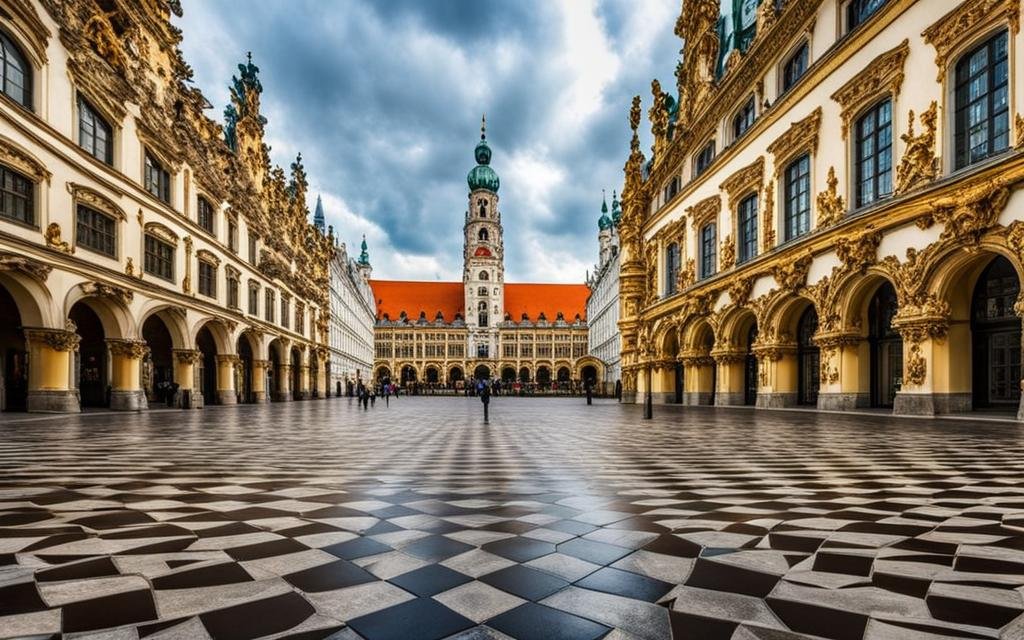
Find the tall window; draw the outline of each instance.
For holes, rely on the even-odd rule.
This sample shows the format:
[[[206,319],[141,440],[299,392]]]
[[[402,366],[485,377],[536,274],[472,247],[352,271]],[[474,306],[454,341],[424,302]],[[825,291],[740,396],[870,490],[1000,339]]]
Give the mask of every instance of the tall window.
[[[250,231],[248,237],[248,251],[250,264],[256,265],[258,260],[257,249],[258,237]]]
[[[733,140],[739,139],[753,124],[755,119],[755,100],[753,95],[736,114],[733,119]]]
[[[791,89],[804,74],[808,66],[809,52],[808,44],[805,40],[800,46],[786,62],[783,71],[783,80],[782,89],[783,93]]]
[[[710,165],[714,159],[715,155],[715,143],[713,139],[700,151],[696,159],[694,173],[694,177],[701,175]]]
[[[295,331],[301,335],[304,335],[305,320],[304,307],[301,303],[297,303],[295,311]]]
[[[481,301],[478,305],[478,327],[485,327],[489,326],[488,309],[486,301]]]
[[[809,155],[805,154],[788,165],[785,170],[785,241],[789,241],[806,233],[810,230],[810,160]]]
[[[862,207],[892,193],[892,147],[891,100],[885,100],[872,108],[857,121],[855,146],[857,185],[855,200],[855,207]]]
[[[676,196],[681,186],[681,177],[677,175],[671,178],[664,188],[664,202],[667,202]]]
[[[217,267],[212,263],[203,260],[199,260],[198,265],[198,289],[200,294],[210,297],[216,297]]]
[[[32,73],[30,65],[18,46],[9,38],[5,32],[0,31],[0,91],[18,103],[30,109],[32,105],[31,87]]]
[[[0,164],[0,217],[35,226],[34,205],[33,198],[34,184],[29,178]]]
[[[79,95],[77,100],[79,120],[79,145],[91,155],[97,159],[109,165],[113,164],[113,132],[112,128],[85,99]]]
[[[758,198],[757,194],[752,194],[741,200],[738,209],[738,262],[743,263],[757,256],[757,232]]]
[[[275,308],[276,304],[275,299],[275,292],[268,288],[265,292],[265,320],[272,323],[274,322],[275,314]]]
[[[228,219],[228,230],[227,236],[229,250],[235,253],[238,253],[238,227],[237,222],[233,219]]]
[[[174,280],[174,247],[152,235],[146,233],[145,240],[144,272],[169,280]]]
[[[259,312],[258,310],[259,296],[259,286],[250,281],[248,296],[248,313],[253,316],[258,316]]]
[[[478,232],[478,240],[483,241],[489,241],[489,236],[487,228],[481,228]]]
[[[281,320],[280,324],[285,328],[290,328],[290,304],[288,299],[282,296],[281,303]]]
[[[700,250],[701,278],[707,278],[715,274],[717,268],[716,263],[716,250],[717,248],[716,227],[715,223],[709,223],[701,228],[700,237]]]
[[[170,177],[169,173],[148,151],[145,155],[144,182],[145,189],[158,198],[166,203],[170,203]]]
[[[1003,31],[983,44],[966,54],[958,61],[955,71],[955,164],[957,169],[970,165],[1007,149],[1009,142],[1007,32]]]
[[[847,24],[847,31],[851,31],[867,20],[872,15],[883,5],[888,1],[886,0],[851,0],[847,6],[846,10]]]
[[[237,277],[229,277],[227,281],[227,303],[229,308],[234,309],[239,309],[239,281]]]
[[[664,288],[666,297],[678,293],[678,279],[680,268],[680,251],[678,243],[670,243],[666,249],[665,286]]]
[[[199,196],[197,207],[197,222],[201,228],[211,234],[215,234],[215,214],[213,205],[205,198]]]
[[[76,219],[76,245],[112,257],[116,257],[116,221],[112,217],[89,208],[83,205],[78,205]]]

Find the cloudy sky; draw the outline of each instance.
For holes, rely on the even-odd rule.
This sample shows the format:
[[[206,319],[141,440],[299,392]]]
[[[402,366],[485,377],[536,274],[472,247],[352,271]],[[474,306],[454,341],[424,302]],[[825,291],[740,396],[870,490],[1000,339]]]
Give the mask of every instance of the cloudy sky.
[[[328,221],[352,250],[365,232],[376,277],[420,280],[461,279],[462,224],[467,202],[466,174],[473,166],[481,114],[486,112],[493,167],[499,175],[508,281],[580,282],[595,259],[601,190],[619,188],[629,139],[627,117],[631,95],[642,94],[646,111],[653,76],[670,86],[680,43],[672,32],[680,4],[678,0],[267,0],[240,5],[236,0],[184,0],[184,55],[195,71],[195,81],[215,106],[210,116],[218,118],[228,100],[228,82],[249,49],[260,69],[264,91],[262,104],[273,161],[286,167],[300,150],[311,181],[310,210],[321,193]]]

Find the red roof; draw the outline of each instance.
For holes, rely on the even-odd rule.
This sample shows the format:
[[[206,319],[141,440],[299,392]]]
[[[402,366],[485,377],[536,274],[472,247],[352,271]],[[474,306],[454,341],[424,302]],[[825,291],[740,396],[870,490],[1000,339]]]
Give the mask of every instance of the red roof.
[[[376,304],[378,320],[386,314],[393,321],[398,320],[403,310],[410,321],[416,321],[422,311],[428,321],[433,322],[439,310],[447,323],[453,321],[456,314],[464,315],[464,284],[459,282],[370,280]],[[543,311],[547,321],[554,322],[561,311],[566,322],[572,323],[578,313],[581,319],[586,319],[586,300],[590,293],[586,284],[549,284],[522,283],[504,285],[505,310],[514,322],[520,322],[525,312],[530,321],[536,322]]]

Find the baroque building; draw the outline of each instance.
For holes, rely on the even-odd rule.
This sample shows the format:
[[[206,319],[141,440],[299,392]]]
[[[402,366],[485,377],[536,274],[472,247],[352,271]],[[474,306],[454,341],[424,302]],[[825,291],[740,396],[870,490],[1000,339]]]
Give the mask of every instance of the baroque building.
[[[641,99],[636,96],[629,115],[633,134],[622,197],[620,291],[623,372],[627,397],[694,404],[818,407],[822,409],[889,408],[900,414],[939,414],[984,409],[1018,412],[1021,396],[1021,275],[1024,268],[1024,117],[1024,89],[1020,69],[1020,0],[787,0],[744,3],[741,15],[733,15],[716,0],[685,0],[674,31],[685,43],[672,96],[655,80],[648,112],[654,144],[648,160],[640,146]]]
[[[327,389],[329,289],[328,263],[335,243],[307,222],[306,175],[300,156],[287,171],[270,164],[259,103],[263,89],[251,58],[237,68],[223,125],[204,115],[210,103],[190,84],[191,70],[179,50],[180,32],[169,20],[182,9],[176,0],[65,2],[54,0],[5,0],[0,6],[0,348],[3,359],[0,404],[4,410],[77,411],[82,407],[143,408],[152,403],[197,407],[210,403],[256,402],[322,396]]]
[[[375,315],[374,299],[369,283],[372,268],[369,261],[368,249],[364,235],[358,259],[349,258],[345,244],[335,239],[334,253],[330,261],[330,319],[329,334],[330,366],[328,382],[329,388],[337,395],[349,394],[357,382],[368,379],[373,365],[374,351],[373,347]],[[314,217],[314,224],[320,231],[324,231],[325,219],[321,200],[318,196]],[[327,236],[334,238],[333,228],[327,228]]]
[[[593,274],[588,275],[587,283],[590,293],[587,299],[588,353],[602,362],[604,366],[604,372],[595,389],[602,394],[615,394],[617,384],[621,383],[621,342],[619,328],[619,237],[617,228],[621,218],[620,202],[613,192],[612,212],[610,217],[606,201],[602,201],[601,214],[598,223],[599,259]]]
[[[546,390],[560,383],[563,388],[582,380],[597,380],[603,373],[603,365],[595,358],[587,356],[586,285],[505,283],[503,229],[498,193],[501,181],[490,164],[492,152],[482,125],[481,138],[474,151],[477,164],[468,175],[468,206],[464,218],[463,282],[424,282],[371,280],[376,307],[374,380],[388,379],[406,386],[422,383],[430,387],[454,387],[469,379],[515,381]]]

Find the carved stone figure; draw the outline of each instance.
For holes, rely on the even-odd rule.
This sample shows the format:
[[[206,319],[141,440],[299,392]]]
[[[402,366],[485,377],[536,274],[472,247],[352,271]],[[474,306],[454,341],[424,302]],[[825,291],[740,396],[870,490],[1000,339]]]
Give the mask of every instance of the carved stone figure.
[[[914,135],[914,113],[912,109],[909,113],[909,123],[907,132],[900,136],[906,145],[902,159],[896,171],[895,193],[903,193],[917,186],[934,180],[938,170],[938,164],[935,154],[935,143],[937,108],[937,102],[933,101],[928,110],[920,114],[920,119],[923,131],[918,135]]]
[[[817,209],[818,215],[817,226],[820,228],[830,226],[840,221],[845,211],[845,203],[843,197],[837,194],[838,180],[836,176],[834,167],[830,166],[827,177],[827,189],[817,195]]]

